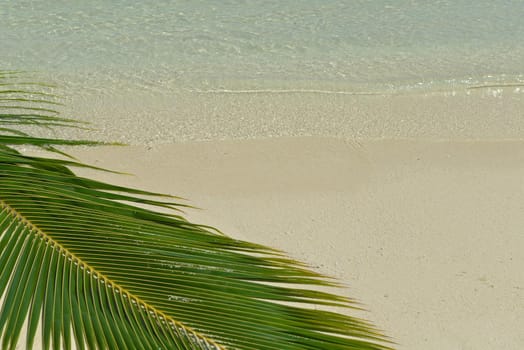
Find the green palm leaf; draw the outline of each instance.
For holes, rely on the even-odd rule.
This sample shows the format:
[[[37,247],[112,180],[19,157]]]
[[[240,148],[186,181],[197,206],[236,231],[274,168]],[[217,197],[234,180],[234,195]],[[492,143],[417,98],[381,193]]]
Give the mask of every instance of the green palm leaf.
[[[19,84],[20,75],[0,71],[0,214],[0,294],[3,298],[0,314],[0,345],[2,349],[14,349],[26,322],[27,348],[32,348],[39,327],[44,349],[70,349],[74,341],[79,349],[275,349],[287,350],[310,349],[387,349],[384,338],[367,322],[349,316],[296,305],[354,306],[345,298],[316,290],[314,286],[334,286],[334,283],[270,248],[230,238],[211,228],[188,222],[177,211],[181,205],[173,202],[174,197],[111,185],[75,175],[70,168],[87,166],[71,159],[25,156],[17,150],[15,145],[30,145],[61,153],[53,147],[60,145],[94,145],[96,142],[37,138],[18,130],[18,125],[62,126],[76,123],[58,116],[52,108],[55,96],[41,91],[42,85]],[[142,204],[158,209],[145,209]]]

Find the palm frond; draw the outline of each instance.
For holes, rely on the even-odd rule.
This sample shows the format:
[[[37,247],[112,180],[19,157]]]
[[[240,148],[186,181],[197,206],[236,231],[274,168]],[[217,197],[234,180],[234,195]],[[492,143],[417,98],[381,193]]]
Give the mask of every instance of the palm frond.
[[[359,349],[389,349],[386,339],[368,322],[349,316],[298,305],[319,305],[349,308],[356,306],[349,299],[314,289],[319,286],[336,286],[334,282],[316,273],[274,249],[230,238],[211,228],[188,222],[176,210],[184,205],[174,202],[178,198],[112,185],[75,175],[71,168],[85,165],[76,161],[23,155],[16,149],[16,145],[29,145],[46,148],[61,145],[95,145],[97,142],[37,138],[5,126],[32,120],[58,122],[57,112],[32,105],[50,96],[40,94],[37,100],[19,96],[31,94],[31,88],[3,85],[4,91],[12,91],[6,99],[12,108],[5,115],[0,111],[0,295],[4,298],[0,313],[0,337],[2,349],[14,349],[27,321],[27,348],[33,348],[37,329],[42,328],[43,349],[70,349],[74,341],[78,349],[239,349],[270,350],[329,349],[336,350]],[[169,212],[145,208],[139,205],[176,209]],[[0,71],[0,81],[10,74]],[[60,118],[61,123],[70,123],[68,119]]]

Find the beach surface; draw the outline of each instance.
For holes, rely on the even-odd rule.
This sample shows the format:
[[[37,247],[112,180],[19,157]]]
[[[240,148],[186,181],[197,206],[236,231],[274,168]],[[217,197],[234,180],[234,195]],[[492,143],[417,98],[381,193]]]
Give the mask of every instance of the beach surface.
[[[44,82],[35,92],[49,93],[61,115],[91,123],[85,128],[44,128],[21,124],[18,130],[43,138],[86,139],[131,144],[127,147],[83,148],[67,150],[83,162],[135,175],[129,176],[78,169],[79,173],[122,185],[186,197],[187,203],[203,209],[186,210],[189,220],[216,227],[230,236],[279,248],[315,270],[338,279],[348,287],[337,292],[357,299],[369,311],[358,314],[374,323],[403,350],[524,350],[524,65],[524,26],[520,1],[324,1],[168,1],[128,0],[73,2],[0,1],[0,26],[3,69],[24,71],[29,74],[11,77],[19,83]]]
[[[470,141],[404,140],[351,141],[334,138],[310,137],[280,137],[248,140],[195,142],[84,149],[76,149],[71,152],[82,161],[135,175],[131,176],[85,171],[79,173],[121,184],[180,196],[190,199],[187,203],[203,209],[186,210],[189,220],[211,225],[236,238],[260,243],[286,251],[294,258],[305,261],[315,270],[338,279],[348,287],[338,292],[356,299],[369,311],[360,315],[372,321],[398,344],[398,350],[485,349],[524,349],[524,253],[523,217],[524,197],[524,141]]]

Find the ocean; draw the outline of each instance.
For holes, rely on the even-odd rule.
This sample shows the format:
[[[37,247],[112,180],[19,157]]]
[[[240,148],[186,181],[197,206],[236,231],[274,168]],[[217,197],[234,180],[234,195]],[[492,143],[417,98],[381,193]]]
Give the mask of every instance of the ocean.
[[[64,1],[0,1],[0,68],[38,72],[43,78],[63,87],[73,109],[68,111],[98,121],[97,115],[115,112],[95,102],[89,108],[86,101],[109,97],[121,105],[137,96],[144,97],[138,108],[121,107],[131,111],[135,120],[159,111],[158,106],[173,97],[194,94],[270,94],[287,93],[367,95],[426,94],[435,92],[456,94],[471,89],[507,89],[512,93],[524,90],[524,5],[523,1],[495,0],[424,1],[420,0],[331,1],[327,0],[273,1],[222,0],[218,1],[124,1],[120,0]],[[185,127],[188,138],[204,139]],[[202,110],[202,118],[210,118],[209,109]],[[165,135],[159,138],[168,143],[171,139]],[[165,124],[154,132],[165,132]],[[149,104],[152,113],[145,113]]]

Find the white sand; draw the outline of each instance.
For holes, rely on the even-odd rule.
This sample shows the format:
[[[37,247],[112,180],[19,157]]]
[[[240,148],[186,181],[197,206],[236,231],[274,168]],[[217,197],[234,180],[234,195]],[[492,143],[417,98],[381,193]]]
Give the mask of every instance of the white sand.
[[[81,160],[103,167],[134,173],[134,177],[105,174],[97,176],[122,184],[184,196],[205,210],[188,212],[190,219],[215,226],[232,236],[280,248],[324,273],[336,277],[350,287],[342,292],[358,299],[371,311],[364,316],[374,322],[396,341],[400,350],[441,349],[524,349],[524,181],[524,142],[479,142],[383,141],[354,143],[332,138],[276,138],[262,140],[209,142],[83,150],[74,152]]]

